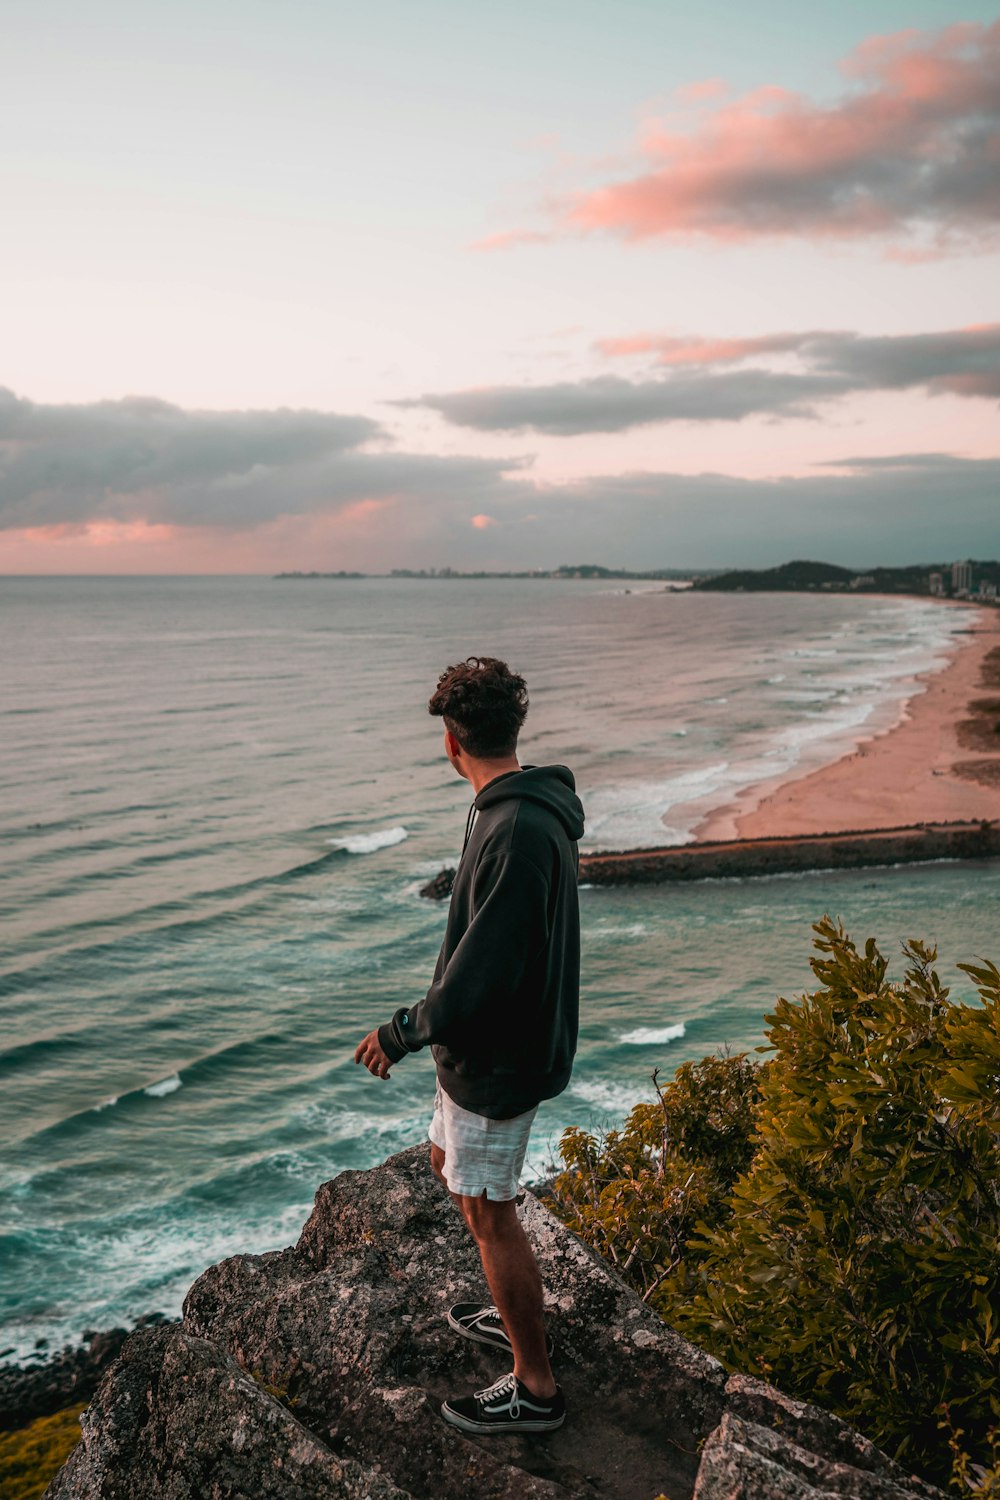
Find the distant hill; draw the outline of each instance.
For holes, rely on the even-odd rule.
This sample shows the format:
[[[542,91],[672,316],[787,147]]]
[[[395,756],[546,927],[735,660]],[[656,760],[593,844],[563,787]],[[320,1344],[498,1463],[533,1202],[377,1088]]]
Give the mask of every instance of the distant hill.
[[[926,596],[987,598],[994,602],[1000,586],[1000,562],[993,560],[968,560],[969,582],[963,589],[954,587],[952,562],[940,562],[892,567],[876,567],[863,571],[817,561],[796,560],[768,569],[727,571],[694,579],[693,589],[717,591],[807,591],[916,594]]]
[[[697,588],[729,591],[748,590],[764,591],[817,589],[829,584],[848,587],[855,574],[854,570],[823,562],[796,560],[769,569],[757,570],[736,570],[697,579],[693,586]]]

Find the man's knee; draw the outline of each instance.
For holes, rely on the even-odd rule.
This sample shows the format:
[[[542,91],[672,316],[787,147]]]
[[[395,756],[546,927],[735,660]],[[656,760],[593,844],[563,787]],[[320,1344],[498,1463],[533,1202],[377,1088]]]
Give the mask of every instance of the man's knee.
[[[477,1197],[462,1197],[461,1202],[462,1211],[471,1232],[478,1243],[494,1240],[510,1233],[518,1224],[515,1200],[491,1200],[484,1194]]]

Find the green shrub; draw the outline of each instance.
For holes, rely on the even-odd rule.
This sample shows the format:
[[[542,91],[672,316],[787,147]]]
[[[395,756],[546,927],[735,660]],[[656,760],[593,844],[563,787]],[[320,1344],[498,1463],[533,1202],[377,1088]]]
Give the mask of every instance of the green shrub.
[[[568,1130],[560,1150],[566,1170],[555,1180],[553,1205],[576,1231],[616,1263],[669,1322],[736,1369],[760,1375],[791,1393],[837,1410],[907,1466],[964,1488],[989,1479],[1000,1409],[1000,975],[994,965],[961,965],[980,989],[978,1006],[951,1002],[934,969],[937,952],[914,940],[904,947],[908,968],[895,983],[873,939],[859,952],[840,924],[826,918],[815,926],[817,990],[793,1002],[781,998],[767,1020],[771,1057],[761,1066],[737,1056],[690,1065],[605,1141]]]
[[[41,1495],[80,1439],[79,1415],[87,1406],[83,1403],[39,1419],[18,1430],[0,1433],[0,1493],[4,1500],[34,1500]]]
[[[555,1178],[549,1200],[570,1228],[610,1259],[660,1311],[671,1306],[692,1278],[694,1261],[684,1247],[698,1224],[717,1224],[728,1213],[728,1199],[735,1181],[751,1160],[754,1117],[760,1101],[759,1076],[767,1069],[741,1055],[685,1064],[663,1089],[653,1073],[659,1103],[636,1105],[622,1128],[599,1139],[575,1127],[564,1132],[559,1151],[566,1169]]]

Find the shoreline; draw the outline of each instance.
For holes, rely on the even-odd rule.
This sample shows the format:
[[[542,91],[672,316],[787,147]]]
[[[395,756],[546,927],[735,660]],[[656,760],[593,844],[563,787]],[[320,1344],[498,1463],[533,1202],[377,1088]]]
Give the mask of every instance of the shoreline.
[[[1000,737],[970,705],[983,700],[1000,700],[1000,609],[959,605],[970,610],[968,634],[956,638],[947,662],[939,669],[919,674],[901,706],[902,718],[891,727],[871,734],[833,763],[791,778],[787,776],[749,786],[730,802],[707,812],[694,829],[695,843],[843,833],[936,823],[1000,819]]]
[[[118,1326],[108,1329],[83,1331],[78,1340],[56,1348],[47,1345],[27,1357],[12,1357],[14,1350],[5,1350],[0,1356],[0,1433],[15,1431],[43,1417],[54,1415],[82,1401],[89,1401],[109,1368],[114,1363],[131,1334],[139,1330],[163,1326],[179,1321],[160,1312],[150,1312],[134,1319],[130,1327]]]

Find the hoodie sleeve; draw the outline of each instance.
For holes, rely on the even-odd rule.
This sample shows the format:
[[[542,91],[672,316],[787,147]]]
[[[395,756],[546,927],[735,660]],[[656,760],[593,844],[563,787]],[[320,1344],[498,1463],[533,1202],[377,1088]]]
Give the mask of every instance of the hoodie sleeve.
[[[504,1000],[518,990],[526,969],[548,939],[548,880],[531,860],[508,849],[483,859],[476,871],[473,896],[474,916],[440,976],[431,985],[424,999],[413,1007],[398,1009],[391,1021],[378,1029],[379,1043],[392,1062],[431,1043],[444,1042],[457,1028],[478,1033],[487,1045],[494,1028],[505,1028]]]

